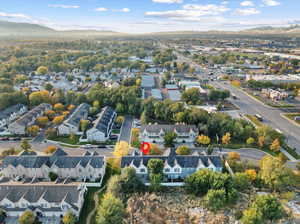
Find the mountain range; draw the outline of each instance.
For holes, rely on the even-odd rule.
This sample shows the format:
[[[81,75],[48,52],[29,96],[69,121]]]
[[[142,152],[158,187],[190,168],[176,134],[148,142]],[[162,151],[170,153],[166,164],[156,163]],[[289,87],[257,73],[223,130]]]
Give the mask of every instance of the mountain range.
[[[300,25],[296,25],[285,27],[277,27],[267,26],[250,29],[239,31],[180,31],[162,32],[143,34],[138,35],[121,33],[112,31],[86,30],[74,30],[60,31],[44,26],[36,24],[10,22],[1,20],[0,23],[0,38],[32,38],[36,37],[59,38],[78,38],[93,37],[122,36],[167,36],[171,35],[178,36],[187,35],[191,36],[198,35],[212,35],[216,36],[223,35],[234,35],[238,36],[243,35],[248,35],[252,36],[259,35],[272,35],[300,37]]]

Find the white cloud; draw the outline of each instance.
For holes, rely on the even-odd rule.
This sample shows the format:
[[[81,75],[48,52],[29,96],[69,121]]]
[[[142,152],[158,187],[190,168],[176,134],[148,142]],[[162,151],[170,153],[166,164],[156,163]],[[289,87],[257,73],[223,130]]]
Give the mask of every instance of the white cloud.
[[[260,11],[254,8],[248,8],[246,9],[236,9],[235,14],[243,16],[245,16],[259,14],[260,14]]]
[[[123,8],[121,9],[116,9],[112,11],[117,12],[123,12],[127,13],[131,11],[130,10],[129,8]]]
[[[222,5],[226,5],[230,3],[227,1],[222,1],[221,3]]]
[[[102,12],[108,11],[108,9],[103,7],[98,7],[100,8],[96,8],[95,11]]]
[[[81,7],[77,5],[70,5],[56,4],[51,4],[49,5],[48,6],[48,7],[57,8],[72,9],[76,9]]]
[[[244,1],[240,3],[241,6],[248,7],[253,7],[254,5],[255,4],[251,1]]]
[[[277,6],[281,4],[281,3],[275,0],[263,0],[263,3],[267,6]]]
[[[221,5],[210,4],[206,5],[190,4],[188,4],[183,6],[183,9],[188,10],[193,10],[203,12],[205,13],[214,15],[220,13],[225,12],[231,10],[225,6]]]
[[[130,12],[130,9],[128,8],[124,8],[119,11],[123,12]]]
[[[31,17],[24,14],[18,13],[10,13],[0,12],[0,17],[12,18],[23,19],[31,19]]]
[[[159,11],[155,11],[145,12],[145,16],[152,17],[168,18],[173,20],[192,21],[201,21],[200,17],[207,16],[216,16],[221,14],[230,10],[230,9],[223,5],[208,4],[208,5],[191,4],[187,4],[182,7],[183,8],[179,10]]]
[[[182,0],[152,0],[152,2],[159,3],[165,3],[169,4],[176,3],[181,3],[184,1]]]

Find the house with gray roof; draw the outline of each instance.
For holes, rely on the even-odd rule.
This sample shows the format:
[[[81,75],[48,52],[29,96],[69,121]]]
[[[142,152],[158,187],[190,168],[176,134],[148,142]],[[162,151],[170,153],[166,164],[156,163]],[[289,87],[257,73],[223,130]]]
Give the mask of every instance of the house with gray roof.
[[[41,116],[43,115],[45,111],[49,110],[53,107],[52,106],[51,104],[43,103],[35,107],[31,110],[22,116],[12,123],[11,122],[8,126],[9,131],[13,134],[20,135],[25,135],[27,127],[28,127],[34,124],[37,117]]]
[[[196,126],[194,125],[176,124],[178,125],[166,125],[154,124],[152,125],[143,125],[140,130],[140,133],[139,138],[141,142],[157,143],[160,144],[164,143],[164,137],[166,133],[170,132],[174,132],[177,136],[175,140],[176,143],[194,143],[195,139],[198,134],[198,130]]]
[[[89,142],[104,142],[108,140],[111,134],[114,122],[117,116],[117,114],[113,108],[109,107],[104,107],[95,121],[92,128],[87,131],[87,138]]]
[[[0,186],[0,207],[5,211],[8,218],[14,217],[18,217],[25,211],[29,209],[36,214],[40,221],[50,217],[60,220],[63,215],[69,211],[70,211],[79,218],[80,211],[83,205],[85,192],[87,191],[87,187],[83,184],[78,182],[68,183],[39,182],[35,183],[26,183],[10,181],[1,181]]]
[[[105,173],[106,164],[104,156],[101,156],[97,154],[86,154],[82,156],[71,156],[61,149],[57,149],[52,155],[42,155],[21,153],[20,155],[12,156],[8,156],[4,158],[1,166],[2,170],[3,176],[11,179],[30,178],[40,178],[46,180],[50,180],[49,173],[54,173],[60,178],[70,178],[79,181],[102,183],[102,179]]]
[[[27,112],[27,108],[25,105],[21,104],[17,104],[10,107],[9,107],[2,111],[0,111],[0,128],[2,128],[6,126],[19,117]]]
[[[87,103],[82,103],[77,107],[71,115],[69,115],[67,119],[60,125],[59,124],[58,131],[59,135],[60,135],[81,134],[80,129],[80,121],[82,120],[86,120],[88,116],[90,105],[86,104]]]
[[[121,162],[121,168],[130,167],[134,168],[137,174],[141,179],[145,183],[149,182],[149,178],[147,166],[149,161],[152,159],[159,159],[163,161],[164,165],[163,171],[164,177],[163,183],[166,183],[166,185],[173,182],[182,183],[185,178],[190,175],[202,169],[210,169],[214,171],[221,172],[223,167],[221,157],[216,155],[176,155],[175,149],[171,149],[169,155],[138,155],[126,156],[122,157]]]

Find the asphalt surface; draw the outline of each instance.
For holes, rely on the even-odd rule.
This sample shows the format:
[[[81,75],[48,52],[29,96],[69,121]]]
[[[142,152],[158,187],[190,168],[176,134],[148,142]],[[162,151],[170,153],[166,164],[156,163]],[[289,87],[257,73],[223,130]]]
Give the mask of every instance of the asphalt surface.
[[[296,148],[297,152],[300,153],[300,128],[296,125],[290,122],[286,119],[281,116],[282,111],[279,109],[270,107],[256,100],[249,96],[244,92],[234,87],[227,83],[221,82],[212,82],[213,85],[221,88],[230,90],[230,92],[234,94],[239,98],[235,100],[231,99],[232,102],[240,108],[241,112],[254,115],[257,114],[261,115],[263,118],[263,123],[268,125],[275,129],[279,129],[287,138],[287,141],[290,146]]]
[[[120,134],[119,141],[125,141],[129,143],[130,143],[131,135],[131,131],[133,123],[134,118],[131,116],[125,116],[125,119],[121,128]]]
[[[281,113],[288,112],[288,111],[281,110],[276,108],[272,108],[263,104],[262,102],[259,102],[246,94],[242,91],[234,87],[229,84],[225,84],[219,81],[214,81],[209,83],[214,86],[229,90],[232,93],[236,95],[239,99],[235,100],[231,99],[231,102],[238,106],[242,113],[256,115],[254,114],[259,114],[263,117],[264,121],[263,122],[268,125],[275,129],[279,129],[287,138],[287,142],[289,146],[295,148],[298,153],[300,153],[300,128],[296,125],[287,120],[281,116]],[[177,57],[177,61],[181,62],[185,62],[202,71],[201,78],[215,78],[219,70],[214,70],[215,75],[209,76],[207,71],[200,66],[191,59],[182,55],[180,52],[174,51]],[[243,153],[242,156],[250,159],[254,159],[253,156],[258,158],[263,156],[257,151],[253,151],[246,154]],[[295,166],[295,163],[288,162],[287,166]],[[161,45],[162,48],[169,48],[162,44]]]

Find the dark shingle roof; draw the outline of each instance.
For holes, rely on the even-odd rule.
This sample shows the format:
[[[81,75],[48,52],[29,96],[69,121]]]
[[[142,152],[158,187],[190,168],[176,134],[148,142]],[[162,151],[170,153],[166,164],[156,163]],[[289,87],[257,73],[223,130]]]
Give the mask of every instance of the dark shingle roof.
[[[121,163],[121,167],[123,168],[128,166],[132,163],[137,167],[139,167],[141,163],[145,166],[147,167],[147,165],[150,159],[160,159],[168,163],[171,167],[175,166],[176,163],[180,166],[184,168],[196,168],[199,163],[199,159],[205,166],[209,167],[209,159],[213,164],[214,166],[218,167],[222,167],[222,161],[220,156],[198,156],[190,155],[184,156],[180,155],[168,156],[148,156],[144,155],[142,156],[126,156],[122,157]]]
[[[84,103],[81,103],[68,118],[63,123],[67,125],[70,124],[74,126],[79,126],[81,120],[86,118],[83,118],[87,115],[90,107],[88,104]]]
[[[143,132],[145,130],[150,133],[158,133],[162,130],[165,132],[174,132],[176,131],[178,133],[187,133],[191,131],[192,130],[197,133],[198,131],[197,127],[194,125],[181,125],[183,124],[175,125],[157,125],[153,124],[155,125],[143,125],[141,128],[141,132]]]
[[[31,185],[25,184],[27,185],[23,185],[17,184],[19,185],[9,184],[5,185],[1,184],[0,187],[0,201],[6,198],[13,202],[18,202],[22,197],[29,202],[33,203],[38,201],[41,197],[50,203],[58,203],[64,200],[70,204],[76,204],[79,198],[78,185],[47,185],[41,184]]]
[[[34,151],[22,150],[24,151],[20,152],[19,156],[25,156],[32,155],[36,155],[38,154]]]
[[[95,153],[89,155],[77,156],[68,156],[62,149],[58,149],[53,155],[47,156],[26,155],[20,156],[8,156],[4,158],[2,165],[3,169],[10,165],[16,167],[20,165],[26,168],[39,168],[43,165],[50,167],[54,164],[60,168],[72,168],[76,167],[80,163],[81,167],[86,167],[89,162],[91,166],[95,168],[101,168],[104,163],[104,156],[101,156]]]
[[[0,119],[8,119],[6,118],[10,117],[10,115],[16,112],[21,111],[19,110],[25,106],[22,104],[16,104],[18,105],[14,105],[10,107],[9,107],[2,111],[0,111]]]
[[[53,156],[67,156],[68,154],[63,150],[59,148],[53,153]]]
[[[30,122],[35,118],[36,118],[38,114],[45,111],[47,108],[51,108],[52,106],[49,104],[43,103],[37,106],[21,117],[14,122],[15,124],[15,122],[20,125],[25,125],[29,122]]]
[[[97,119],[94,124],[94,128],[95,128],[104,133],[106,137],[107,137],[109,130],[112,128],[113,122],[110,121],[113,121],[115,119],[116,115],[115,110],[114,110],[110,107],[106,106],[108,107],[104,107],[101,112],[100,115]]]

